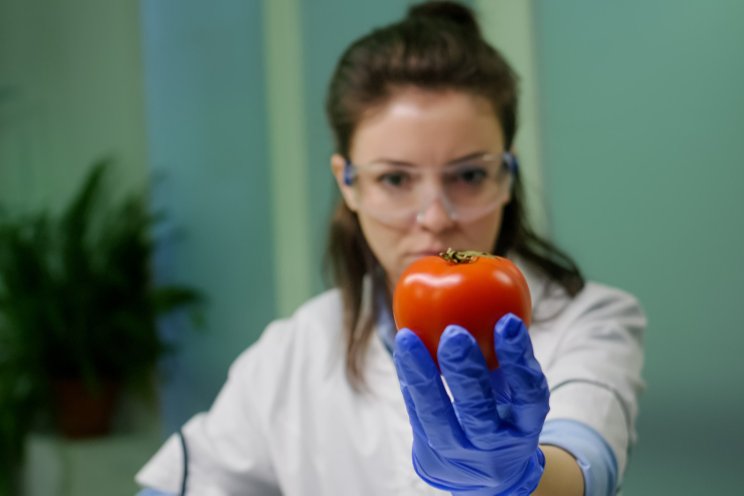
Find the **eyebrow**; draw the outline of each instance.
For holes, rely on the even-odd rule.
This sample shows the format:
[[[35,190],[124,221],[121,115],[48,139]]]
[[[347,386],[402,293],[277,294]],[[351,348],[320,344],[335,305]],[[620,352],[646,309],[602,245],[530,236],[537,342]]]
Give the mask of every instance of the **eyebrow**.
[[[452,165],[486,155],[491,155],[491,152],[484,150],[473,152],[449,161],[444,166]],[[381,157],[369,163],[389,164],[390,165],[410,167],[416,167],[418,165],[407,161]]]

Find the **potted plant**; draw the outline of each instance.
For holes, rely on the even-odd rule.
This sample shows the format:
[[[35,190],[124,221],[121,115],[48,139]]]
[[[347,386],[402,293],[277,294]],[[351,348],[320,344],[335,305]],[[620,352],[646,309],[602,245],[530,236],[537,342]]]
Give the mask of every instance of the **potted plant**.
[[[25,437],[31,426],[31,420],[39,404],[32,386],[35,380],[25,361],[25,350],[11,347],[14,343],[6,339],[4,333],[0,332],[0,496],[20,494],[21,470],[23,461]]]
[[[0,216],[0,393],[16,398],[20,414],[28,421],[41,417],[53,418],[60,432],[69,437],[95,436],[107,432],[117,393],[126,387],[146,391],[152,384],[151,377],[158,361],[170,348],[159,336],[156,323],[159,316],[180,308],[191,307],[200,300],[199,292],[186,286],[157,286],[153,280],[151,266],[154,245],[152,229],[158,219],[150,213],[145,195],[132,194],[114,203],[104,185],[111,164],[105,160],[94,164],[83,184],[70,203],[59,215],[43,212],[23,217]],[[18,426],[19,432],[29,426]]]

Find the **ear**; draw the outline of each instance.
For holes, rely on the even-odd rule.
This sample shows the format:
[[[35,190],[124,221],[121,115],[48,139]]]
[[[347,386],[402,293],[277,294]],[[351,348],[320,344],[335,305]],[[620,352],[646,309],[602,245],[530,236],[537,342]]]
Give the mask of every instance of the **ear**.
[[[356,212],[357,206],[353,189],[351,186],[346,184],[344,180],[345,159],[339,153],[334,153],[331,158],[330,164],[332,173],[344,201],[349,209]]]

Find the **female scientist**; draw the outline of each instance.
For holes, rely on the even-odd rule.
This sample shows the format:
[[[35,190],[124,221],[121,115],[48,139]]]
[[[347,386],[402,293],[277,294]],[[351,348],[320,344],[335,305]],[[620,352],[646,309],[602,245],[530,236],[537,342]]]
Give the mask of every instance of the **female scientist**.
[[[414,6],[402,21],[374,31],[353,43],[341,57],[330,83],[326,109],[335,137],[336,152],[330,166],[342,196],[330,226],[328,254],[336,287],[305,303],[288,319],[274,322],[232,365],[227,381],[208,413],[196,414],[136,475],[144,494],[244,495],[527,495],[605,495],[617,493],[634,437],[641,380],[643,313],[633,297],[615,289],[585,281],[571,259],[534,233],[527,222],[518,164],[511,152],[517,125],[517,76],[501,56],[483,40],[471,10],[457,3],[435,2]],[[468,330],[450,325],[443,334],[438,352],[442,376],[418,337],[406,329],[397,334],[390,313],[392,288],[404,268],[417,258],[450,248],[489,252],[511,258],[525,273],[533,300],[533,323],[529,330],[511,313],[500,320],[493,331],[500,367],[491,373]]]

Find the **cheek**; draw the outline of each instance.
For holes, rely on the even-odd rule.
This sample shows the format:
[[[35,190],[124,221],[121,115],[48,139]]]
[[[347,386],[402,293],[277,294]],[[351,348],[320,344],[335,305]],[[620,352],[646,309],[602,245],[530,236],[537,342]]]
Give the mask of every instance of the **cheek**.
[[[503,209],[500,209],[478,221],[462,227],[462,229],[472,248],[468,248],[478,251],[491,252],[496,244],[501,227],[503,216]]]
[[[397,270],[398,272],[397,248],[402,237],[401,233],[361,214],[359,220],[362,232],[372,252],[389,277],[393,277]]]

